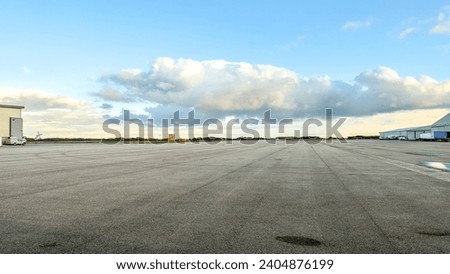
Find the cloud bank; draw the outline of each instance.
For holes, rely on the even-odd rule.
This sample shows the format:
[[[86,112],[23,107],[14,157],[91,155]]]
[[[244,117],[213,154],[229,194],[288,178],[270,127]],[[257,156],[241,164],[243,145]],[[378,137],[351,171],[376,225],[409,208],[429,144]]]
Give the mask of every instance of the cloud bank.
[[[83,109],[87,107],[88,103],[71,98],[63,96],[57,95],[36,91],[25,91],[13,89],[0,88],[1,93],[0,100],[2,103],[16,105],[26,105],[27,110],[32,112],[36,112],[46,110],[55,110],[60,109],[69,110],[73,111]]]
[[[38,131],[44,134],[46,138],[53,137],[97,137],[102,136],[101,127],[103,120],[103,113],[92,103],[64,96],[57,95],[37,90],[26,90],[3,87],[0,87],[0,100],[1,104],[20,105],[26,106],[22,114],[25,121],[24,134],[30,137],[34,137]]]
[[[193,108],[197,111],[217,118],[232,115],[260,115],[267,109],[284,116],[301,117],[322,112],[326,108],[333,108],[338,115],[361,116],[403,110],[435,108],[450,106],[450,81],[439,82],[428,76],[400,76],[393,68],[383,67],[362,72],[350,83],[332,79],[326,75],[308,78],[302,78],[294,72],[285,68],[268,65],[255,65],[243,62],[230,62],[222,60],[199,61],[188,59],[157,58],[153,63],[149,71],[134,70],[125,70],[115,73],[103,75],[100,80],[104,85],[104,89],[94,95],[108,102],[145,102],[158,104],[158,111],[162,113],[165,106],[185,108]]]

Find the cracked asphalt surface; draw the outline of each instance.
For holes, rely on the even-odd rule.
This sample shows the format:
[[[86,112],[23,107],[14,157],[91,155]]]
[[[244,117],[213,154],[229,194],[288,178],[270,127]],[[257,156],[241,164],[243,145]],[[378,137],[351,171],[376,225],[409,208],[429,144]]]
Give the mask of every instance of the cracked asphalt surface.
[[[232,144],[204,144],[116,145],[94,144],[43,144],[0,148],[0,253],[350,253],[450,253],[450,172],[424,167],[426,161],[450,163],[450,143],[385,141],[374,140],[312,145],[302,142],[295,144],[267,144],[264,140],[254,145]]]

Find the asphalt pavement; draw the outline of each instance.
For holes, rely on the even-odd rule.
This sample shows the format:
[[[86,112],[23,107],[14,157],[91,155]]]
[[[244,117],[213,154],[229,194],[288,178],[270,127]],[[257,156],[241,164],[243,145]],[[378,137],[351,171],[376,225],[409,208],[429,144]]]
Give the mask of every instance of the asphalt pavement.
[[[96,144],[32,144],[22,147],[0,147],[0,253],[311,253],[450,253],[450,172],[428,166],[426,162],[450,163],[450,143],[393,141],[372,140],[328,144],[286,143],[267,144],[264,140],[254,144],[191,144],[116,145]]]

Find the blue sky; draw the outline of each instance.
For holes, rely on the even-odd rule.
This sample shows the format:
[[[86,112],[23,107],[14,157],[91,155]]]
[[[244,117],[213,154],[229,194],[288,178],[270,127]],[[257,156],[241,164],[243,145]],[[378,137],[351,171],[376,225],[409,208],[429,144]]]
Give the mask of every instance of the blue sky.
[[[41,94],[60,96],[96,107],[106,104],[115,106],[112,111],[127,107],[126,102],[112,101],[102,93],[105,89],[116,89],[129,98],[135,95],[139,104],[155,104],[197,108],[206,113],[219,104],[209,106],[180,103],[182,99],[171,99],[145,94],[145,90],[135,91],[137,87],[116,77],[124,70],[139,69],[141,74],[151,75],[160,57],[167,57],[173,60],[192,60],[202,67],[207,60],[224,60],[230,64],[270,65],[296,74],[300,84],[311,79],[328,77],[334,86],[343,87],[330,89],[332,93],[358,92],[354,84],[376,89],[380,84],[369,85],[374,81],[365,77],[356,78],[361,75],[376,75],[380,79],[393,71],[405,82],[409,76],[418,79],[424,74],[440,84],[432,88],[423,89],[441,95],[441,101],[448,99],[448,89],[450,54],[450,7],[447,1],[331,1],[0,1],[0,93],[4,101],[25,104],[29,103],[13,99],[10,93],[22,92],[21,100],[27,100],[26,94]],[[390,103],[391,109],[385,107],[368,112],[356,110],[347,114],[357,116],[418,109],[447,108],[450,104],[417,104],[413,102],[399,103]],[[259,108],[249,110],[250,114],[271,105],[266,102]],[[236,108],[231,107],[222,113],[232,115]],[[219,82],[211,84],[213,90],[219,88]],[[420,80],[419,90],[428,84]],[[189,86],[197,96],[198,87]],[[314,83],[309,82],[306,86],[314,90]],[[178,63],[183,69],[190,70],[189,66]],[[255,68],[259,72],[269,73],[265,69]],[[390,86],[377,96],[392,90]],[[245,112],[245,106],[240,106],[239,113]],[[200,86],[207,90],[206,80]],[[141,76],[131,81],[144,81]],[[220,78],[220,70],[213,75]],[[150,88],[141,84],[140,89]],[[110,79],[99,81],[101,77]]]

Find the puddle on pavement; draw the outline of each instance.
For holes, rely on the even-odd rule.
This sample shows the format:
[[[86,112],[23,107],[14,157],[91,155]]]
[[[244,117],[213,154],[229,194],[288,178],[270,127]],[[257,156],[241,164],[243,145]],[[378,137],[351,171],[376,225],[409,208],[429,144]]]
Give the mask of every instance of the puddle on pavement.
[[[421,165],[427,167],[436,169],[450,172],[450,163],[438,162],[422,162]]]
[[[279,236],[275,238],[276,240],[281,241],[287,243],[298,245],[309,246],[318,246],[322,243],[321,242],[311,238],[309,238],[298,236]]]

